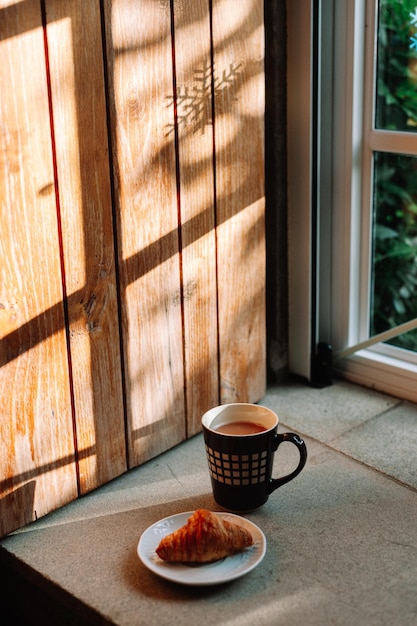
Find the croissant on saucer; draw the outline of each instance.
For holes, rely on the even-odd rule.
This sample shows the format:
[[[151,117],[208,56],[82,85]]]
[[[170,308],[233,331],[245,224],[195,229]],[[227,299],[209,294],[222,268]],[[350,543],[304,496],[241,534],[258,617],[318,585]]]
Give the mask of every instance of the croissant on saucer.
[[[235,523],[230,522],[205,509],[199,509],[193,513],[185,525],[162,539],[156,549],[157,554],[163,561],[206,563],[218,560],[241,551],[253,543],[252,535],[247,529]]]

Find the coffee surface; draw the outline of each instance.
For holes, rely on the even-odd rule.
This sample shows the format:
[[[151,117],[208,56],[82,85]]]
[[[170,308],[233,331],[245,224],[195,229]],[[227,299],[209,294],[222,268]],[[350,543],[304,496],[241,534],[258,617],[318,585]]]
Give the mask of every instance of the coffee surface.
[[[222,424],[214,429],[217,432],[224,434],[237,435],[246,435],[259,433],[268,430],[263,425],[250,421],[243,421],[235,421]]]

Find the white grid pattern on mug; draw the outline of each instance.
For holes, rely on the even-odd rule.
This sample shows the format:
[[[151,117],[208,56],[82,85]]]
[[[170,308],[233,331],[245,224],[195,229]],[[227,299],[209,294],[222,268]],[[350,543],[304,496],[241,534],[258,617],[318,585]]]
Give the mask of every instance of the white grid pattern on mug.
[[[239,455],[226,453],[221,453],[207,446],[206,447],[209,469],[211,477],[221,483],[228,485],[241,486],[257,484],[264,481],[266,476],[267,451],[256,453]]]

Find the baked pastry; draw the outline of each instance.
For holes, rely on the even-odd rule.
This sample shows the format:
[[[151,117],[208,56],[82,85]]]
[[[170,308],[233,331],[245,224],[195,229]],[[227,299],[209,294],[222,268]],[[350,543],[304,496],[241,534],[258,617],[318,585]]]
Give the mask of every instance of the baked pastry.
[[[185,525],[162,539],[156,549],[157,554],[163,561],[205,563],[212,562],[236,553],[253,544],[252,534],[245,528],[235,523],[230,522],[205,509],[199,509],[193,513]]]

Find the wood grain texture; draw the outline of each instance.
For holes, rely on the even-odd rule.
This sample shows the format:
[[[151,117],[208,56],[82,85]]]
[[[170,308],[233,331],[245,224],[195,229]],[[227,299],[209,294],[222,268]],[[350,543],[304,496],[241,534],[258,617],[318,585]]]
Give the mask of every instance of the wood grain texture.
[[[217,216],[219,333],[221,392],[221,403],[235,401],[257,402],[265,394],[266,376],[265,300],[264,155],[264,64],[263,2],[259,0],[242,0],[236,3],[225,0],[213,0],[213,51],[215,78],[215,124]]]
[[[56,212],[43,35],[39,3],[30,1],[11,6],[0,6],[0,154],[0,256],[1,260],[0,307],[0,535],[4,535],[77,497],[77,485],[62,293],[58,232]]]
[[[176,192],[176,161],[174,135],[170,131],[175,118],[170,98],[173,88],[170,3],[123,0],[105,3],[108,68],[111,85],[111,116],[117,209],[119,261],[122,294],[123,334],[130,466],[137,465],[185,439],[184,377],[177,197]]]
[[[187,416],[188,435],[192,435],[201,430],[201,415],[219,402],[218,344],[217,335],[216,233],[215,228],[212,104],[212,76],[209,0],[196,0],[189,4],[186,12],[182,2],[174,2],[176,89],[181,222],[185,360]]]
[[[0,365],[0,536],[75,498],[104,483],[131,467],[142,463],[201,430],[201,413],[220,402],[259,400],[264,395],[266,374],[265,321],[264,147],[263,3],[259,0],[196,0],[190,3],[179,0],[71,0],[28,0],[16,3],[0,0],[0,200],[1,204]],[[42,29],[41,5],[45,7],[46,31]]]
[[[102,44],[99,0],[83,1],[45,0],[57,170],[62,228],[63,252],[68,302],[70,343],[81,493],[85,493],[108,481],[126,470],[124,414],[113,229]]]

